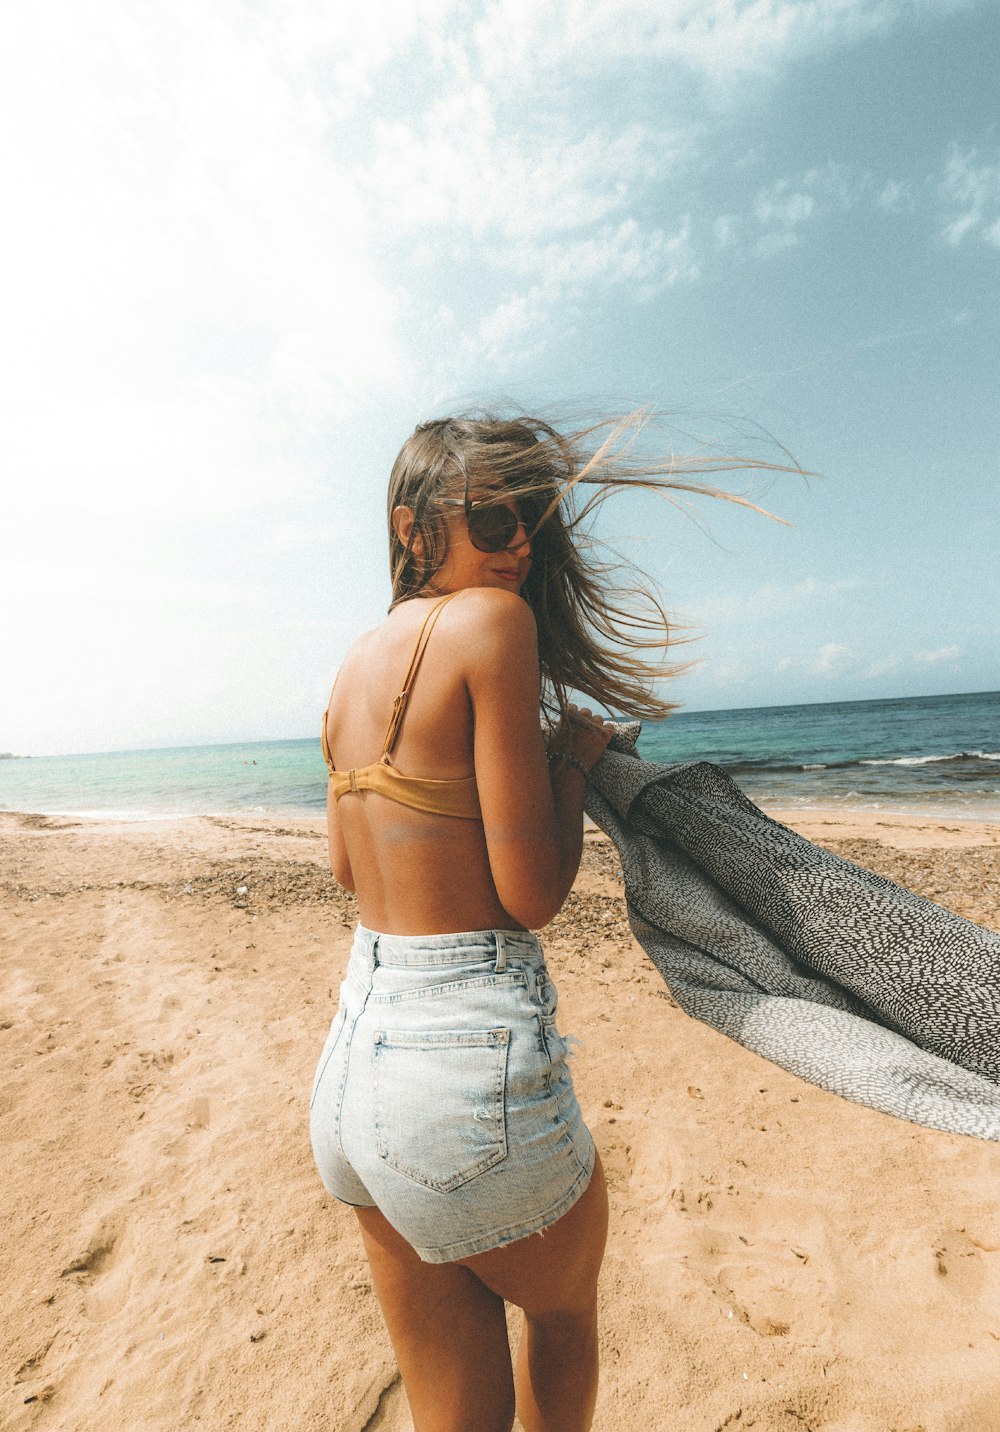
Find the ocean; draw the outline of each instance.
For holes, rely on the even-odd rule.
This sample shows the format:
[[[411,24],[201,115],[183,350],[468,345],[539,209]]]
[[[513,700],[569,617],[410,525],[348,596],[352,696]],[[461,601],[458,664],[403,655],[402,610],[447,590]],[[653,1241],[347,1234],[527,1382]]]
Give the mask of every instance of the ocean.
[[[706,760],[723,766],[753,800],[766,808],[907,811],[951,818],[1000,819],[1000,691],[914,698],[680,713],[644,728],[638,748],[644,756],[666,762]],[[294,816],[323,813],[327,777],[316,737],[305,739],[68,756],[0,759],[0,810],[101,819],[152,819],[233,812]]]

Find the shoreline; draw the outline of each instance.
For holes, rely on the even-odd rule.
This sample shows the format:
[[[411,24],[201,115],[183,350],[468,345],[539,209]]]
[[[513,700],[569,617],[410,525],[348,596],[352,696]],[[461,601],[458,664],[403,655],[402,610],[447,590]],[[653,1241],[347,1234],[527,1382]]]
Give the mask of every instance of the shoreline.
[[[839,808],[766,808],[767,815],[810,839],[822,843],[821,831],[843,837],[850,835],[881,840],[891,844],[899,842],[913,843],[918,835],[926,835],[933,844],[994,844],[1000,842],[1000,817],[970,817],[934,812],[889,809],[844,811]],[[941,839],[950,835],[963,837],[959,842]]]
[[[225,815],[110,823],[0,812],[0,884],[0,1130],[6,1150],[0,1275],[9,1329],[0,1421],[9,1432],[98,1432],[106,1426],[173,1432],[232,1428],[407,1432],[411,1425],[351,1212],[328,1199],[311,1164],[307,1114],[309,1088],[351,942],[354,906],[327,870],[324,817]],[[579,1042],[572,1066],[578,1097],[605,1164],[612,1227],[600,1291],[602,1375],[594,1432],[637,1426],[695,1432],[729,1425],[885,1432],[886,1427],[989,1428],[1000,1400],[1000,1145],[923,1128],[844,1101],[779,1069],[682,1013],[629,931],[617,864],[607,836],[587,834],[581,871],[563,910],[542,934],[559,995],[559,1030]],[[989,927],[1000,930],[999,823],[784,811],[793,828]]]
[[[766,815],[794,829],[821,822],[847,825],[877,823],[893,826],[917,822],[934,825],[958,821],[965,826],[1000,830],[1000,808],[977,812],[954,808],[917,807],[887,804],[870,806],[759,804]],[[290,823],[319,822],[325,829],[325,813],[322,809],[310,810],[299,808],[239,808],[212,811],[92,810],[64,809],[45,811],[0,808],[0,821],[6,817],[73,822],[90,826],[171,823],[182,821],[221,820]],[[588,827],[597,829],[585,816]]]

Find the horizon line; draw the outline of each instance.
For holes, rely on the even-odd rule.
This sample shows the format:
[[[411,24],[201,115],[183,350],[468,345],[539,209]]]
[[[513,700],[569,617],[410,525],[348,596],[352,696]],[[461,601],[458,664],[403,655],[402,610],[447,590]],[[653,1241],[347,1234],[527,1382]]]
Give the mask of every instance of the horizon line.
[[[319,740],[318,736],[254,737],[232,740],[216,740],[163,745],[113,747],[100,750],[48,752],[39,754],[0,751],[0,761],[63,759],[204,749],[255,746]],[[795,701],[748,706],[687,708],[679,707],[661,722],[642,721],[643,727],[657,727],[680,717],[725,713],[734,714],[753,711],[783,710],[804,707],[879,704],[894,702],[942,700],[965,696],[1000,695],[1000,689],[988,688],[983,690],[886,697],[870,697],[820,701]]]

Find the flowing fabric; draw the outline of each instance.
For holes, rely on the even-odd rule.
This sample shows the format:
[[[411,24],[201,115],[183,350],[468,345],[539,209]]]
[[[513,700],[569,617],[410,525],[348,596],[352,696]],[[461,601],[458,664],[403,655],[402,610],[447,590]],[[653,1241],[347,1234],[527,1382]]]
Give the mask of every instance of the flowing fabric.
[[[717,767],[705,762],[669,765],[646,761],[636,754],[637,724],[619,726],[611,744],[590,775],[585,811],[613,840],[622,861],[630,925],[682,1009],[790,1072],[853,1101],[931,1127],[1000,1141],[1000,937],[808,841],[766,815]]]

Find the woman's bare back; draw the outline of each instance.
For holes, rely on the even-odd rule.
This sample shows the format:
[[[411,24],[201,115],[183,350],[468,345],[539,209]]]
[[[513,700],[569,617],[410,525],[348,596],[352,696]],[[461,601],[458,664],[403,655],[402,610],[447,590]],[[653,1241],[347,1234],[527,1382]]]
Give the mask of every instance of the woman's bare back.
[[[328,825],[332,869],[337,877],[357,890],[361,923],[371,929],[397,934],[522,927],[501,902],[492,876],[483,822],[415,810],[374,791],[347,792],[339,801],[329,792]],[[468,643],[479,614],[468,609],[482,604],[461,597],[440,614],[411,690],[402,725],[392,753],[392,764],[404,775],[458,781],[474,774],[473,710],[466,676]],[[417,598],[398,605],[381,625],[363,635],[349,651],[338,675],[327,718],[327,737],[336,769],[362,768],[379,760],[395,698],[399,695],[420,629],[436,599]],[[345,857],[352,880],[345,880]]]

